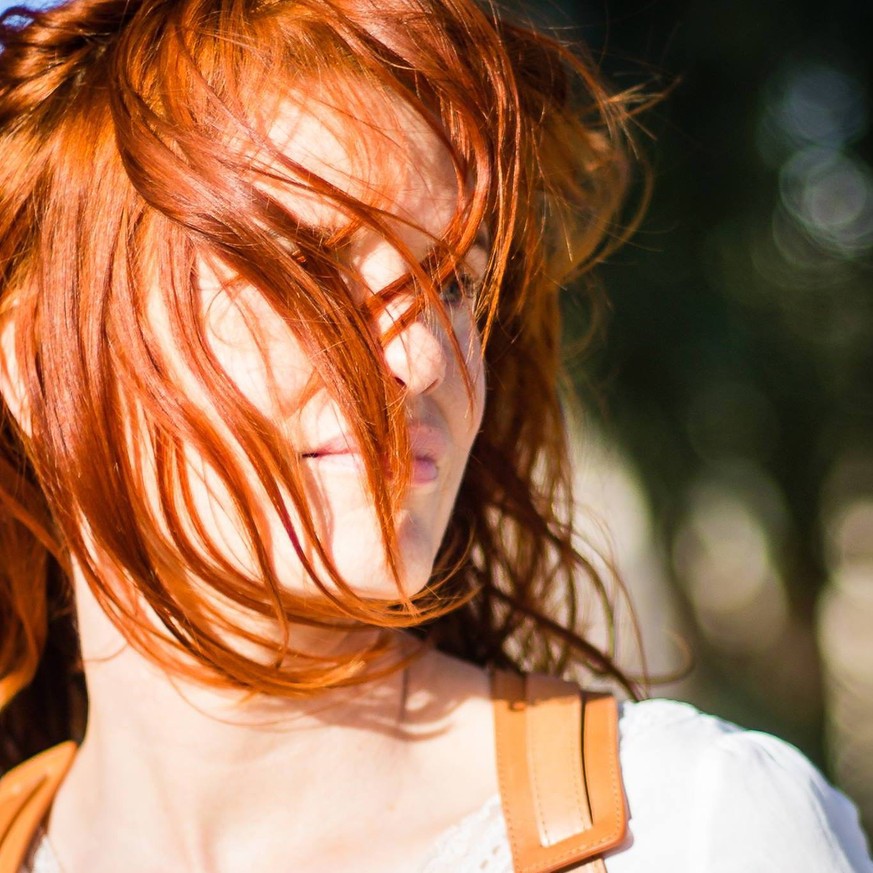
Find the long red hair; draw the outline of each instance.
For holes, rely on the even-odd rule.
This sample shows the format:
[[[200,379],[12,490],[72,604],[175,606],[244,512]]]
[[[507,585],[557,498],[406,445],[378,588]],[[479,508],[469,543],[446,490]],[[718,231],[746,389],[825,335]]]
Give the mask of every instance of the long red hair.
[[[361,658],[290,659],[294,636],[272,664],[252,659],[233,643],[244,632],[209,606],[202,585],[244,610],[288,628],[294,623],[411,628],[443,649],[474,662],[561,671],[573,657],[624,681],[610,654],[586,643],[577,622],[578,585],[586,585],[608,606],[604,581],[573,545],[567,438],[559,393],[561,370],[559,292],[568,280],[586,272],[624,236],[620,216],[629,180],[628,129],[635,95],[611,94],[587,60],[534,30],[501,21],[468,0],[406,0],[390,6],[309,0],[74,0],[47,11],[11,9],[0,18],[0,313],[15,322],[16,354],[27,403],[26,423],[0,407],[0,706],[10,761],[71,731],[76,669],[68,577],[74,556],[101,603],[131,643],[172,669],[195,673],[198,680],[292,697],[367,679]],[[357,597],[332,567],[277,429],[222,374],[203,339],[193,268],[198,253],[209,252],[264,295],[317,360],[319,375],[359,441],[388,556],[398,566],[393,518],[409,466],[400,387],[387,371],[367,313],[350,302],[340,243],[302,225],[257,181],[272,172],[250,158],[260,152],[352,218],[400,246],[380,210],[289,164],[267,137],[271,108],[286,89],[317,88],[319,98],[357,117],[347,95],[372,88],[413,108],[446,143],[466,191],[439,247],[409,275],[427,307],[485,222],[493,248],[477,307],[488,377],[486,413],[429,586],[417,597],[385,602]],[[260,564],[255,579],[239,573],[203,535],[193,538],[179,516],[195,514],[184,486],[182,451],[193,445],[225,481]],[[145,326],[144,289],[155,281],[169,293],[180,352],[259,477],[251,484],[204,412],[178,392]],[[303,538],[314,543],[327,572],[320,607],[282,588],[258,535],[257,492],[269,499],[304,562]],[[136,415],[146,424],[166,528],[152,517],[124,427]],[[93,555],[94,547],[160,619],[143,622],[131,600],[100,578]],[[289,494],[302,528],[295,531],[281,493]],[[386,454],[400,475],[382,476]],[[387,635],[362,661],[384,653]]]

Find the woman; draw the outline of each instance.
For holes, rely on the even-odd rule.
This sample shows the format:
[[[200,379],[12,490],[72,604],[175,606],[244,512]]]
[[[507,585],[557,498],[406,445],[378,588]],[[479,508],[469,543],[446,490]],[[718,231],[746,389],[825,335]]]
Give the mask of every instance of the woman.
[[[21,868],[36,871],[450,871],[511,871],[511,839],[501,810],[488,668],[518,667],[560,673],[576,660],[634,690],[610,658],[576,634],[576,583],[606,603],[606,586],[573,547],[565,438],[558,392],[558,288],[593,264],[623,236],[616,225],[628,180],[628,126],[635,96],[609,94],[589,64],[529,30],[501,22],[463,0],[401,0],[387,5],[306,0],[73,0],[50,11],[6,13],[0,58],[0,291],[3,415],[0,472],[0,692],[4,767],[71,735],[81,743]],[[610,873],[645,870],[870,870],[855,811],[797,752],[769,737],[746,734],[679,704],[656,701],[622,705],[621,756],[630,835],[603,859]]]

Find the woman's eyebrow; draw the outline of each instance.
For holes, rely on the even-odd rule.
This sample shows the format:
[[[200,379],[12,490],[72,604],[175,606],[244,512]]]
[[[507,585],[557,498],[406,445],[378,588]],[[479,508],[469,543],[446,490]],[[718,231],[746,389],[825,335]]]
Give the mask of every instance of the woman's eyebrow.
[[[473,246],[483,249],[486,253],[490,252],[491,246],[491,235],[489,229],[484,222],[478,227]]]

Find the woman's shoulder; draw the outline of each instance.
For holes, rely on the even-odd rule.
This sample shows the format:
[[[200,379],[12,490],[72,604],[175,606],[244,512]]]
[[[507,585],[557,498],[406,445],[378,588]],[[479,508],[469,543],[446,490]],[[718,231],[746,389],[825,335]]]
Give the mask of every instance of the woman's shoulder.
[[[619,726],[622,773],[630,814],[631,848],[610,858],[610,873],[637,871],[636,858],[644,857],[650,869],[728,871],[741,864],[744,872],[784,870],[796,873],[873,873],[873,868],[855,808],[795,747],[764,732],[745,730],[719,718],[702,713],[687,703],[657,699],[622,703]]]

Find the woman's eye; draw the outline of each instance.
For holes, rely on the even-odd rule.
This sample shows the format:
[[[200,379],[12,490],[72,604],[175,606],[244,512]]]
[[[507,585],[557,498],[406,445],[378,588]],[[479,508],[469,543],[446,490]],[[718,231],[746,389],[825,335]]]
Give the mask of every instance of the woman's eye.
[[[445,305],[451,308],[457,307],[467,302],[475,299],[480,284],[470,276],[462,275],[456,275],[446,282],[440,290],[440,296]]]

